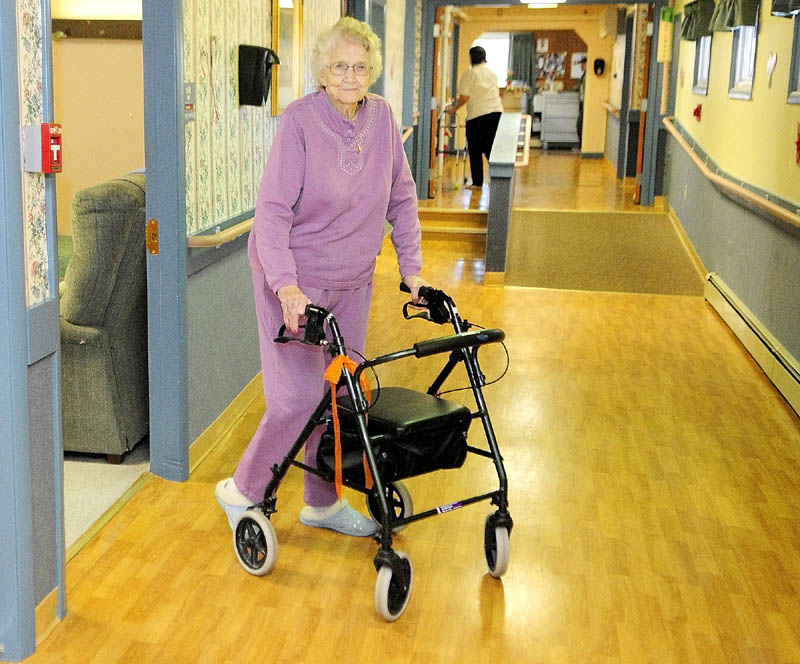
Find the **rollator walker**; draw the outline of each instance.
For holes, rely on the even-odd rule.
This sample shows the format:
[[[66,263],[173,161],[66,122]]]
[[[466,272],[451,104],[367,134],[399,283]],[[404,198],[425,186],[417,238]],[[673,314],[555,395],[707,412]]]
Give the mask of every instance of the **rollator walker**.
[[[344,388],[333,403],[328,389],[283,461],[271,468],[272,476],[265,490],[264,499],[241,514],[234,527],[233,541],[237,559],[248,573],[259,576],[268,573],[276,563],[278,543],[270,518],[276,511],[277,489],[291,465],[332,482],[336,481],[365,495],[368,512],[378,526],[374,539],[381,545],[373,561],[378,574],[375,590],[375,604],[378,614],[389,622],[398,619],[407,607],[414,571],[408,555],[392,548],[392,535],[412,522],[446,513],[480,501],[488,501],[497,508],[486,517],[484,528],[484,552],[490,575],[499,578],[506,572],[509,560],[509,537],[513,524],[508,508],[506,473],[482,391],[486,381],[478,362],[478,347],[504,341],[502,329],[479,329],[459,316],[454,301],[443,291],[424,286],[419,292],[424,304],[404,303],[403,312],[405,319],[420,317],[438,324],[451,323],[455,334],[415,343],[412,347],[356,363],[346,359],[346,345],[334,316],[324,309],[310,304],[306,311],[307,320],[302,337],[284,337],[285,325],[278,333],[277,343],[297,342],[325,347],[341,369],[337,385]],[[461,467],[469,453],[493,460],[499,484],[497,490],[465,498],[415,514],[410,494],[401,479],[444,469]],[[368,400],[365,370],[411,357],[421,358],[448,353],[446,364],[425,393],[396,386],[379,388]],[[476,411],[437,396],[444,383],[459,364],[463,362],[476,405]],[[318,425],[326,427],[317,452],[317,469],[295,459]],[[481,420],[488,450],[467,444],[467,433],[472,420]],[[326,340],[325,323],[332,338]],[[403,283],[400,289],[409,292]]]

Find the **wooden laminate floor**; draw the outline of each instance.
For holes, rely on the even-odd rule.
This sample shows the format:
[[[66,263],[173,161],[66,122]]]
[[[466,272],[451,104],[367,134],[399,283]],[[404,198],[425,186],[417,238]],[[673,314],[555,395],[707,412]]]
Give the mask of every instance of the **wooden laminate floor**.
[[[800,655],[800,421],[722,322],[701,298],[482,287],[482,248],[468,241],[434,241],[424,243],[427,278],[453,295],[463,316],[484,326],[505,328],[510,364],[505,377],[485,392],[509,475],[513,527],[509,571],[501,581],[488,576],[483,553],[483,522],[491,507],[483,503],[413,524],[395,538],[395,547],[409,554],[416,574],[408,609],[396,623],[385,623],[373,610],[375,542],[309,529],[296,520],[302,504],[302,474],[291,471],[279,494],[278,512],[273,519],[280,545],[274,570],[262,579],[247,575],[234,559],[229,528],[212,495],[215,482],[231,473],[264,408],[259,400],[184,484],[154,478],[67,564],[68,615],[28,661],[53,663],[164,662],[576,662],[798,662]],[[388,243],[378,262],[367,353],[383,353],[444,332],[430,323],[402,320],[396,263]],[[407,481],[418,510],[495,488],[492,464],[472,456],[462,468]],[[434,360],[408,360],[381,369],[381,383],[423,388],[436,369]],[[482,364],[488,379],[499,376],[507,363],[501,346],[481,350]],[[347,493],[353,505],[362,508],[358,494]],[[467,392],[448,395],[469,404]]]
[[[635,183],[633,179],[617,180],[614,166],[606,159],[584,159],[570,150],[556,149],[544,150],[532,148],[528,166],[517,169],[513,204],[513,208],[526,209],[575,210],[588,211],[664,211],[663,199],[657,199],[653,207],[642,208],[634,204]],[[459,185],[463,172],[463,161],[460,165],[452,156],[445,160],[441,178],[436,179],[434,197],[420,202],[422,208],[487,210],[489,199],[489,183],[487,178],[481,189],[473,189]],[[484,173],[488,173],[488,167],[484,161]]]

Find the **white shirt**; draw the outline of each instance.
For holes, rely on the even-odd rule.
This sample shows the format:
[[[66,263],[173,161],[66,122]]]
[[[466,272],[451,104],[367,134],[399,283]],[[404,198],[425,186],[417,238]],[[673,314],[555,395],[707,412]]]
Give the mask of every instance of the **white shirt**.
[[[458,95],[468,96],[470,100],[466,102],[467,113],[466,119],[469,120],[493,112],[502,112],[503,108],[499,93],[497,77],[486,62],[471,66],[459,79]]]

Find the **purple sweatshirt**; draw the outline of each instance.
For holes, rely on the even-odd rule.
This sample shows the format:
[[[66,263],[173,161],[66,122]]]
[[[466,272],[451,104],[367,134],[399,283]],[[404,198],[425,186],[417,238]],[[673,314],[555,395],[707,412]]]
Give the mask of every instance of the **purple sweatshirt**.
[[[281,117],[279,128],[269,154],[258,196],[249,244],[250,265],[265,273],[267,283],[273,292],[286,285],[342,290],[364,286],[372,281],[376,257],[382,244],[384,219],[393,225],[392,240],[397,254],[401,277],[419,274],[421,269],[420,231],[415,187],[403,149],[400,135],[389,104],[380,96],[367,94],[354,121],[345,120],[335,109],[324,91],[318,91],[289,104]]]

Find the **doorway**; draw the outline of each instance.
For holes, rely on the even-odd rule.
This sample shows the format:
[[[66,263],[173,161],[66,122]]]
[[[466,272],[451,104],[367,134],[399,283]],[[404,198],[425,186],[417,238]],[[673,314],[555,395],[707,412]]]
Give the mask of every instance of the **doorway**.
[[[62,125],[65,138],[65,168],[58,176],[56,198],[58,226],[59,290],[63,296],[71,284],[73,289],[82,281],[83,259],[90,261],[94,251],[103,251],[99,236],[79,232],[79,244],[90,238],[97,241],[97,247],[78,246],[81,260],[73,264],[73,274],[66,280],[68,269],[76,250],[73,222],[73,204],[78,194],[130,173],[145,170],[141,9],[137,18],[75,17],[63,12],[52,17],[53,101],[56,121]],[[93,451],[103,447],[102,441],[88,441],[86,437],[97,437],[97,432],[74,421],[90,404],[89,399],[103,399],[87,385],[84,389],[71,389],[64,373],[70,371],[67,353],[62,352],[62,412],[64,420],[64,508],[65,543],[69,551],[149,468],[149,442],[146,435],[138,440],[128,440],[122,453],[115,449],[107,453]],[[142,281],[144,277],[144,256],[143,235],[142,240]],[[147,411],[145,385],[143,411]],[[146,339],[146,317],[143,334]],[[82,210],[81,220],[87,216]]]

